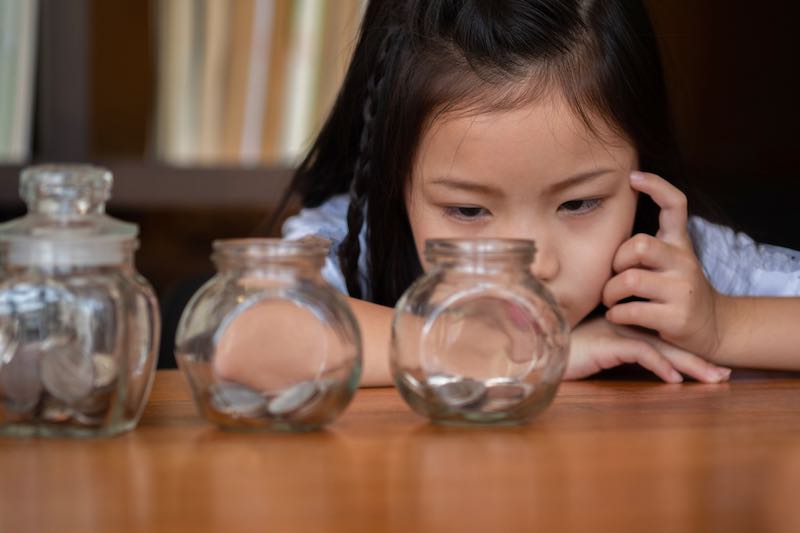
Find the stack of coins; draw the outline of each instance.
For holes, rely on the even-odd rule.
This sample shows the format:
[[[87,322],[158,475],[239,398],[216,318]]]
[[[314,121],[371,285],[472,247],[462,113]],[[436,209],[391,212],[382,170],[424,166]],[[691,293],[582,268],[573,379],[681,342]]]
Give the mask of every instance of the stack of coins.
[[[494,378],[483,381],[467,377],[436,375],[428,376],[427,383],[437,399],[452,409],[488,412],[494,412],[511,409],[520,404],[531,394],[533,390],[530,384],[520,382],[511,378]]]
[[[303,381],[278,391],[263,393],[237,383],[227,382],[214,383],[209,387],[210,405],[215,412],[229,419],[255,419],[259,418],[284,419],[295,417],[300,414],[310,412],[324,394],[328,388],[325,381]]]
[[[295,413],[312,404],[320,397],[323,391],[322,384],[311,381],[305,381],[292,386],[281,391],[269,400],[268,405],[268,411],[274,416],[285,416]]]
[[[38,421],[55,424],[73,423],[82,426],[98,426],[102,425],[111,406],[117,383],[119,370],[117,362],[112,355],[100,353],[87,353],[71,343],[50,341],[39,343],[31,343],[15,346],[0,362],[0,398],[7,414],[12,412],[16,421]]]

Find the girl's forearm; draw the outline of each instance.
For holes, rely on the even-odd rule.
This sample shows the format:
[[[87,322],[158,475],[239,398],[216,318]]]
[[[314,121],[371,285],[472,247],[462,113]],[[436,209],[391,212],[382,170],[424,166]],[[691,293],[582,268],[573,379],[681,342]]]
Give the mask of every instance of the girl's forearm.
[[[358,321],[361,331],[364,363],[361,381],[361,386],[388,386],[392,384],[389,369],[389,347],[393,309],[391,308],[352,298],[347,298]]]
[[[791,370],[800,370],[800,298],[762,298],[721,296],[717,308],[720,327],[720,345],[712,357],[713,362],[727,366]]]

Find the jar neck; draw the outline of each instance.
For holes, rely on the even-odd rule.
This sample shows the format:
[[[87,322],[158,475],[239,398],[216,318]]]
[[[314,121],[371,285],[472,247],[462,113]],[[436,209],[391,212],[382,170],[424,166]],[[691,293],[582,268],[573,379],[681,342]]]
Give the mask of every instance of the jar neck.
[[[112,268],[120,270],[135,270],[134,255],[139,241],[100,242],[88,240],[82,241],[68,241],[31,240],[27,241],[12,241],[0,247],[0,262],[10,271],[37,269],[47,271],[66,271],[100,268]]]
[[[315,279],[321,278],[321,269],[324,263],[323,261],[294,260],[244,260],[240,258],[220,257],[215,256],[213,260],[219,272],[223,274],[252,277],[269,277]]]
[[[509,239],[437,239],[427,241],[425,251],[426,259],[431,266],[441,270],[479,275],[529,275],[535,253],[534,241]]]
[[[455,259],[449,258],[445,260],[436,260],[431,262],[433,268],[449,273],[479,275],[527,276],[531,274],[531,262],[522,261],[490,259],[482,258],[465,258]]]
[[[289,241],[277,239],[236,239],[215,241],[212,259],[220,272],[259,277],[319,279],[329,246],[328,242],[320,239]]]

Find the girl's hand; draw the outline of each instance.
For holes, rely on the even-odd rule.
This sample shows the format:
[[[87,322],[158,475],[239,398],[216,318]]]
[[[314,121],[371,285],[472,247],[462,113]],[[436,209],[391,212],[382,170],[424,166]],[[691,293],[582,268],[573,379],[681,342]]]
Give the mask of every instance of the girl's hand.
[[[682,381],[681,372],[705,383],[717,383],[728,380],[731,370],[716,366],[693,354],[670,344],[651,334],[628,327],[615,325],[600,317],[582,323],[575,327],[571,333],[569,362],[564,379],[579,379],[625,363],[636,363],[650,370],[666,382],[677,383]]]
[[[682,192],[665,180],[653,174],[634,172],[631,176],[631,184],[633,188],[650,196],[661,209],[659,219],[659,231],[655,237],[639,233],[620,245],[613,262],[613,270],[617,274],[608,281],[603,292],[603,303],[609,308],[605,318],[614,323],[639,326],[657,331],[661,338],[692,353],[712,358],[721,343],[718,308],[722,299],[709,283],[695,254],[687,230],[687,199]],[[647,301],[619,302],[630,297],[638,297]]]

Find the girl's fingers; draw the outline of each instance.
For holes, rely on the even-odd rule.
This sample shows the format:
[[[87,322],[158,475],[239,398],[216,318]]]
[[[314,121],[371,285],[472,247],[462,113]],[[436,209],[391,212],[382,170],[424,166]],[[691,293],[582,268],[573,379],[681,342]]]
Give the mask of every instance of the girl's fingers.
[[[618,273],[634,267],[643,267],[658,270],[665,270],[675,265],[675,250],[671,245],[650,235],[640,233],[625,241],[616,252],[612,265],[613,271]]]
[[[609,308],[606,314],[606,319],[615,324],[637,326],[661,332],[667,331],[671,330],[673,312],[670,312],[670,307],[664,304],[652,302],[637,302],[632,302],[615,305]]]
[[[666,281],[664,274],[646,270],[631,268],[611,278],[604,287],[602,297],[603,304],[608,308],[623,307],[628,304],[616,305],[619,301],[629,297],[638,297],[657,302],[666,302],[670,294],[670,284]]]
[[[687,228],[688,215],[687,208],[687,199],[684,193],[662,178],[654,174],[636,171],[631,174],[631,185],[634,189],[644,193],[651,197],[660,208],[659,223],[660,228],[657,237],[671,243],[683,246],[691,245]]]
[[[684,374],[706,383],[717,383],[728,380],[731,372],[730,368],[718,366],[692,353],[671,344],[648,333],[641,332],[627,327],[622,335],[651,344],[658,352],[665,356],[672,366]]]
[[[651,371],[667,383],[679,383],[683,381],[683,378],[667,359],[652,346],[646,342],[632,339],[623,339],[615,342],[612,360],[602,361],[600,362],[604,368],[611,368],[623,363],[635,363]]]
[[[660,343],[657,349],[664,355],[677,370],[702,382],[709,383],[718,383],[729,380],[731,369],[715,365],[698,356],[681,349],[665,343]]]

